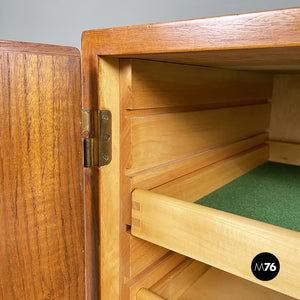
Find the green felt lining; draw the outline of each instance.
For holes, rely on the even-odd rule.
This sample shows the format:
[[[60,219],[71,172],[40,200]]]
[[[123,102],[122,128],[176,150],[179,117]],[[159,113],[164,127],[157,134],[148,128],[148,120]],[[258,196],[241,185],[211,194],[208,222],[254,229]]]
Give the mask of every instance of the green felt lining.
[[[267,162],[231,182],[198,200],[195,203],[253,219],[300,232],[300,167],[291,165],[271,162]]]

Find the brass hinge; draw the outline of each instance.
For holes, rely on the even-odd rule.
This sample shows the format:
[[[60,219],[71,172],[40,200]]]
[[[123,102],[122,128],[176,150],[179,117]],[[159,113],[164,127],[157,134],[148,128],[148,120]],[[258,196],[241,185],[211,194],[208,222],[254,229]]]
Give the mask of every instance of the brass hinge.
[[[111,160],[111,115],[110,111],[106,110],[82,110],[82,130],[84,153],[84,167],[90,167],[95,166],[100,167],[108,164]]]

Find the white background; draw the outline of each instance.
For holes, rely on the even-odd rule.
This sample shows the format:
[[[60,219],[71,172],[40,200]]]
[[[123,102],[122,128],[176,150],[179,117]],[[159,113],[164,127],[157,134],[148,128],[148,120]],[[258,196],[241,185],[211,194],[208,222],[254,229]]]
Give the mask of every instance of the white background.
[[[197,18],[239,13],[291,7],[300,6],[300,1],[290,0],[200,0],[153,0],[149,1],[137,0],[60,0],[0,0],[0,39],[5,40],[12,40],[73,46],[80,48],[82,31],[89,29],[102,28],[176,20]]]

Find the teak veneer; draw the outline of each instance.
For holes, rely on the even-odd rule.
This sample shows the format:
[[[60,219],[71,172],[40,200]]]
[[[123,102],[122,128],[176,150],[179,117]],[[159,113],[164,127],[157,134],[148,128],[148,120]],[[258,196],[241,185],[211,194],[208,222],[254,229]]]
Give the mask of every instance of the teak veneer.
[[[299,299],[300,233],[284,228],[191,203],[245,174],[268,160],[300,167],[300,86],[300,8],[286,9],[201,19],[86,31],[83,33],[81,58],[78,50],[68,47],[5,41],[0,42],[1,123],[0,144],[1,195],[0,202],[1,219],[0,276],[0,299],[133,299],[282,299]],[[272,281],[261,281],[255,278],[250,269],[252,259],[260,252],[273,252],[281,262],[280,274]],[[84,167],[89,155],[97,154],[87,146],[95,143],[97,128],[112,147],[103,166]],[[112,116],[109,136],[98,128],[95,120],[81,119],[81,110],[109,110]]]
[[[0,191],[0,240],[0,299],[84,299],[85,295],[84,232],[83,170],[80,121],[81,117],[81,98],[80,53],[74,48],[1,41],[0,46],[0,145]]]

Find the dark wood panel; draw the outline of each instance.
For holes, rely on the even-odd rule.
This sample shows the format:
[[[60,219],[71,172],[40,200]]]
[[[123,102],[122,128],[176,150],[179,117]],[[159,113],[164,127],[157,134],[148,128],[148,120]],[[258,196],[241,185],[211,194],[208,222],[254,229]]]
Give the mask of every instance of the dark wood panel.
[[[73,47],[69,47],[56,45],[52,45],[35,43],[19,42],[14,41],[0,40],[0,51],[13,52],[26,53],[37,54],[42,55],[40,54],[56,55],[75,56],[79,56],[80,54],[79,50]]]
[[[106,29],[91,30],[83,32],[84,47],[91,43],[99,54],[104,55],[114,55],[160,53],[201,51],[206,50],[226,49],[249,48],[261,48],[289,46],[300,46],[299,28],[299,23],[300,7],[287,9],[257,12],[235,15],[223,16],[190,20],[122,27]]]
[[[94,300],[99,299],[100,289],[100,281],[99,270],[100,262],[99,253],[100,249],[99,216],[99,168],[84,168],[84,178],[85,216],[85,245],[86,267],[86,282],[87,300]]]
[[[84,259],[84,230],[83,173],[80,129],[81,107],[80,56],[74,54],[76,50],[70,55],[51,55],[23,53],[24,47],[18,50],[17,43],[13,52],[8,52],[7,48],[1,48],[0,57],[0,178],[0,259],[1,263],[0,274],[0,299],[85,299]],[[27,44],[25,50],[34,48],[33,44]]]

